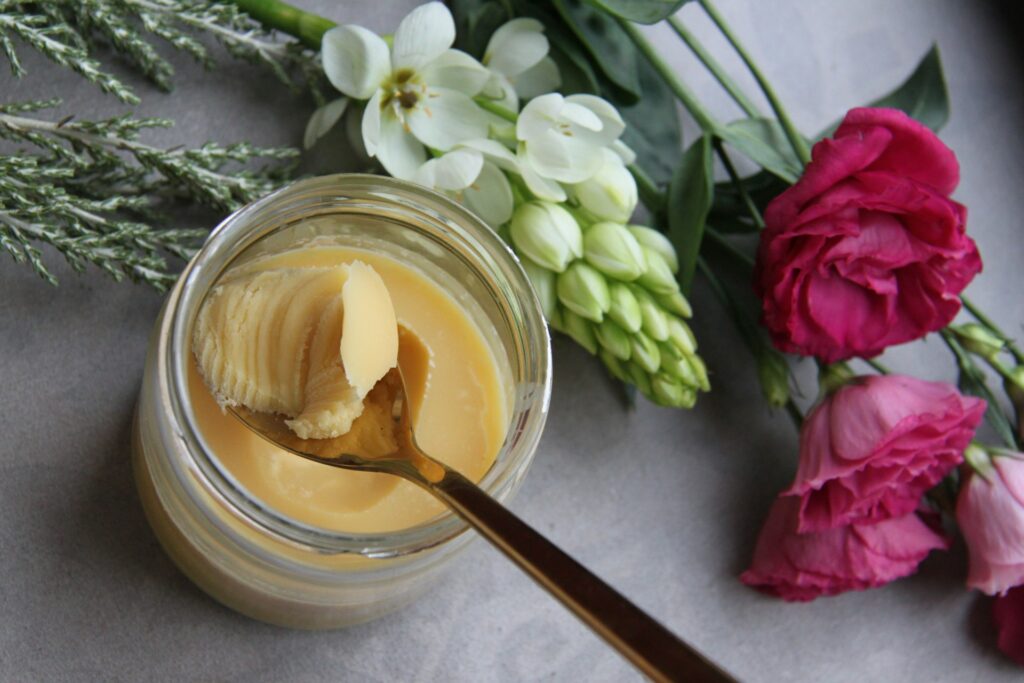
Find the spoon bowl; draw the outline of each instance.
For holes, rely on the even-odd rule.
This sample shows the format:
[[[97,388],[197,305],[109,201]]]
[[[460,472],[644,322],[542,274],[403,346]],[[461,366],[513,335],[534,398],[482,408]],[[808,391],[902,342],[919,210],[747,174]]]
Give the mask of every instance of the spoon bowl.
[[[414,429],[415,396],[422,396],[427,377],[415,373],[415,369],[428,367],[429,352],[415,335],[400,327],[399,362],[367,394],[363,411],[346,434],[330,439],[302,439],[288,428],[282,415],[255,412],[237,404],[229,410],[254,432],[275,445],[308,460],[339,468],[393,474],[419,485],[447,505],[649,677],[657,681],[731,681],[735,680],[572,558],[458,472],[423,452],[415,442]]]

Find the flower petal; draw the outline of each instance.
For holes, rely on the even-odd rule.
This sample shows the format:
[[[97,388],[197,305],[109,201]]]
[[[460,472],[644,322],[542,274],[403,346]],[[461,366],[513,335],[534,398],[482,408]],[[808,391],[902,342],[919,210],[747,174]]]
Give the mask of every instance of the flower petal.
[[[542,22],[529,18],[518,18],[505,23],[494,32],[485,51],[483,61],[489,68],[510,78],[517,76],[538,63],[548,54],[549,48],[548,38],[544,35]]]
[[[334,27],[323,34],[321,52],[324,70],[328,79],[336,89],[351,97],[364,100],[370,97],[392,69],[387,44],[378,35],[363,27],[354,25]]]
[[[625,124],[618,110],[611,104],[602,98],[596,96],[584,94],[576,94],[565,98],[566,103],[580,105],[590,110],[601,120],[602,124],[600,130],[602,137],[606,139],[605,144],[609,144],[620,136],[625,128]]]
[[[377,158],[390,175],[397,178],[407,180],[413,180],[418,170],[426,160],[426,151],[413,135],[406,132],[401,122],[389,110],[384,112],[381,118],[380,140],[376,152]]]
[[[618,155],[626,165],[632,164],[636,159],[636,152],[633,150],[621,140],[616,140],[611,144],[610,149]]]
[[[561,117],[585,129],[596,132],[602,131],[603,127],[603,122],[601,118],[587,107],[574,103],[566,101],[564,104],[560,113]]]
[[[365,106],[361,124],[361,131],[363,143],[366,153],[371,157],[376,155],[381,135],[381,120],[382,112],[381,105],[382,91],[378,90]]]
[[[483,155],[476,150],[464,149],[458,149],[447,153],[438,158],[432,159],[423,164],[415,174],[414,181],[425,186],[435,189],[449,191],[455,191],[462,190],[470,186],[479,177],[483,164]]]
[[[458,146],[476,150],[484,154],[488,161],[492,162],[501,169],[518,172],[518,164],[514,153],[502,144],[494,140],[485,138],[481,138],[462,141]]]
[[[463,141],[468,139],[488,137],[488,120],[483,110],[466,95],[457,91],[444,88],[431,88],[419,103],[406,114],[406,121],[412,133],[424,144],[437,150],[446,151]]]
[[[450,48],[455,38],[455,30],[454,21],[449,10],[441,2],[430,2],[415,9],[402,20],[394,35],[392,54],[392,59],[395,70],[406,68],[416,70],[425,66]]]
[[[535,65],[514,78],[513,83],[517,94],[524,100],[529,100],[540,95],[552,92],[560,87],[562,82],[559,70],[554,60],[549,57],[546,57]]]
[[[527,163],[520,163],[520,169],[521,175],[531,193],[540,199],[556,202],[564,202],[567,198],[567,194],[560,184],[552,180],[543,177],[539,174]]]
[[[525,162],[535,171],[544,177],[566,183],[578,183],[584,181],[598,171],[602,163],[603,148],[592,144],[575,136],[567,136],[550,129],[541,136],[525,144]]]
[[[481,91],[492,75],[486,68],[471,56],[459,50],[451,49],[446,51],[422,69],[423,80],[432,87],[441,87],[456,90],[470,96],[475,95]]]
[[[305,149],[309,149],[334,126],[346,110],[349,101],[348,97],[340,97],[320,107],[313,113],[308,122],[304,134],[303,145]]]
[[[479,175],[475,182],[462,193],[462,201],[468,208],[479,216],[493,228],[497,229],[511,218],[514,206],[514,200],[510,184],[504,173],[493,163],[485,162]]]
[[[558,123],[559,117],[564,101],[563,96],[557,93],[551,93],[531,99],[520,113],[516,126],[516,135],[519,140],[529,140],[541,135]]]
[[[481,92],[482,95],[494,101],[494,103],[512,112],[517,112],[519,108],[519,100],[516,93],[516,89],[508,78],[497,72],[490,72],[490,79],[485,85]],[[498,117],[504,123],[505,119]]]

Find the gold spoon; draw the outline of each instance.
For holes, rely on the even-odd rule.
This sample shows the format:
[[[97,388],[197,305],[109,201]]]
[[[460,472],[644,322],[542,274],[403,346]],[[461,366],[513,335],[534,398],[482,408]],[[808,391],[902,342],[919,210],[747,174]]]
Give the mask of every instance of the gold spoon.
[[[399,366],[387,372],[366,398],[364,411],[346,435],[331,439],[301,439],[285,425],[282,415],[258,413],[237,405],[231,410],[244,424],[268,441],[306,459],[344,469],[379,472],[399,476],[422,487],[447,505],[651,679],[658,681],[731,681],[735,680],[544,537],[462,475],[421,451],[414,438],[412,409],[405,386],[425,387],[425,377],[413,372],[427,368],[427,351],[417,336],[400,328]]]

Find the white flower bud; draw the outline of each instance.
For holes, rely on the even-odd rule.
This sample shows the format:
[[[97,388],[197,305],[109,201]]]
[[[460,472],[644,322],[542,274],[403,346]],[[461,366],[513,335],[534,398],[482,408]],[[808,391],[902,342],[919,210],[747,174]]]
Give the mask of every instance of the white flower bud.
[[[522,259],[521,264],[529,279],[538,298],[545,316],[550,322],[557,308],[556,277],[554,272],[538,265],[527,259]]]
[[[533,201],[520,206],[514,213],[510,226],[510,237],[515,248],[539,265],[558,273],[563,272],[571,261],[583,255],[583,237],[579,225],[569,212],[561,206],[553,203],[541,201]]]
[[[599,272],[582,261],[577,261],[557,277],[556,289],[559,300],[566,308],[589,320],[600,323],[611,306],[609,289],[605,277]]]
[[[631,217],[637,205],[638,193],[635,180],[619,156],[607,148],[602,151],[602,162],[597,172],[587,179],[570,187],[570,193],[579,203],[583,209],[596,219],[624,223]]]
[[[583,237],[584,256],[589,263],[602,272],[614,278],[625,281],[633,281],[645,272],[647,264],[641,245],[624,226],[610,222],[600,222],[588,227]]]
[[[641,246],[645,258],[646,268],[642,275],[636,281],[656,295],[669,295],[677,291],[679,287],[669,266],[659,253],[648,247]]]
[[[673,274],[677,273],[679,269],[678,257],[674,247],[667,237],[662,233],[649,227],[638,225],[628,225],[627,228],[640,244],[649,248],[658,253],[666,262]]]

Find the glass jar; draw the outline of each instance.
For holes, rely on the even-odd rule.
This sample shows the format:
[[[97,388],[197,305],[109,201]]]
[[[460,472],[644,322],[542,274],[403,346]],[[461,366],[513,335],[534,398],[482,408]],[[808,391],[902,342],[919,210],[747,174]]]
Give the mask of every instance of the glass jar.
[[[376,618],[411,601],[429,587],[475,535],[449,511],[419,526],[389,533],[348,534],[307,525],[277,512],[254,497],[220,464],[197,429],[187,382],[192,323],[205,296],[225,269],[256,257],[290,249],[312,241],[372,250],[389,255],[434,281],[460,304],[481,330],[498,363],[509,409],[507,434],[496,460],[479,485],[493,497],[507,502],[520,485],[534,454],[547,415],[551,380],[549,338],[541,309],[523,270],[502,240],[475,216],[444,196],[395,179],[366,175],[335,175],[300,181],[234,213],[218,226],[187,267],[167,298],[150,341],[133,429],[133,464],[138,489],[148,520],[169,556],[202,589],[232,609],[264,621],[297,628],[331,628]]]

